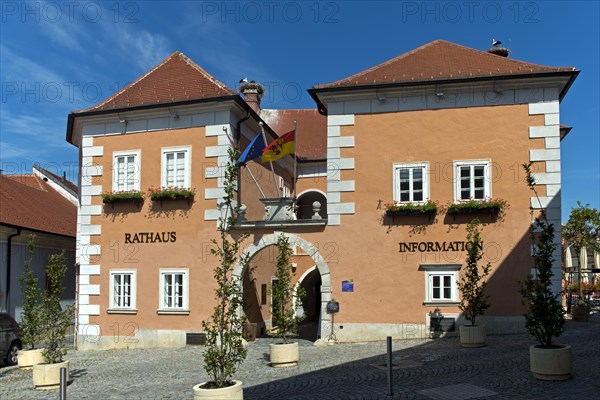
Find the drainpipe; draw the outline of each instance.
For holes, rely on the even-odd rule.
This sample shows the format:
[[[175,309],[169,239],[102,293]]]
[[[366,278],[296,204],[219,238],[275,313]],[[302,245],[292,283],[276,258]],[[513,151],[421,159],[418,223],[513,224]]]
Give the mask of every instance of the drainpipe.
[[[10,315],[10,297],[11,269],[11,265],[12,241],[13,237],[20,236],[21,234],[21,229],[19,226],[16,233],[9,235],[7,239],[7,259],[6,282],[6,287],[5,302],[6,312]]]
[[[236,142],[236,146],[238,144],[241,139],[242,134],[241,133],[241,124],[250,118],[250,111],[248,111],[246,117],[242,118],[243,119],[238,120],[236,130],[236,132],[234,132],[234,138]],[[238,172],[237,183],[237,200],[238,206],[241,205],[241,173],[239,173]],[[240,167],[240,172],[241,172],[241,168]]]

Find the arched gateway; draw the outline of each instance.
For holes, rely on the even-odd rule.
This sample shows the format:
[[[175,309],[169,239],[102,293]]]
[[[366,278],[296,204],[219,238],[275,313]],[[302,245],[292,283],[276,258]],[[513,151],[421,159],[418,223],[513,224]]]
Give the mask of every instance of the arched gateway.
[[[306,240],[294,234],[279,231],[275,231],[273,234],[265,235],[244,250],[244,255],[248,255],[251,258],[261,250],[272,245],[277,245],[277,240],[281,234],[288,238],[290,245],[298,247],[312,258],[321,276],[321,315],[318,330],[320,338],[324,338],[326,334],[322,329],[330,324],[330,316],[326,311],[326,303],[332,299],[330,272],[327,264],[325,260],[321,255],[316,247]],[[232,275],[241,281],[244,273],[243,266],[238,262],[234,267]]]

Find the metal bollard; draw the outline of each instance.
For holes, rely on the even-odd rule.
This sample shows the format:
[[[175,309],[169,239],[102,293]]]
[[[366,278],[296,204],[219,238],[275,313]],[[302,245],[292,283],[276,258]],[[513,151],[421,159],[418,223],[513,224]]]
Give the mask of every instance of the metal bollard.
[[[387,382],[388,396],[393,396],[392,379],[392,337],[388,335],[387,340]]]
[[[66,400],[67,398],[66,394],[67,382],[67,369],[65,368],[60,368],[60,395],[59,399],[62,400]]]

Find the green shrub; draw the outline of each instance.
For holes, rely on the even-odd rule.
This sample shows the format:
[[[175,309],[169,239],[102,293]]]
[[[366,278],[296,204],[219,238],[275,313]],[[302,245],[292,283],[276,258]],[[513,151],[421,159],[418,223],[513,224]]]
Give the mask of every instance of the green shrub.
[[[23,274],[18,278],[21,286],[22,300],[22,308],[21,321],[19,324],[23,346],[26,349],[34,349],[36,344],[40,342],[41,338],[40,313],[40,307],[39,300],[40,296],[38,284],[38,279],[35,277],[31,268],[31,264],[35,251],[35,247],[36,235],[31,233],[28,237],[28,256],[24,264]]]

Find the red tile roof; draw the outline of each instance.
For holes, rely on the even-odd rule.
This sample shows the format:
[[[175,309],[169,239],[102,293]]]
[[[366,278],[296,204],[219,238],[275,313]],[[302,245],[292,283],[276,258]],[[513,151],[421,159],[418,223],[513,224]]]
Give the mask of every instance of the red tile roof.
[[[488,77],[493,76],[515,76],[536,73],[549,73],[565,71],[575,71],[574,67],[548,67],[496,55],[442,40],[436,40],[378,65],[343,79],[331,83],[315,86],[316,89],[373,85],[459,79]]]
[[[219,81],[182,53],[176,51],[152,69],[114,95],[90,108],[76,111],[77,112],[102,111],[156,104],[163,104],[182,101],[204,99],[238,94],[238,93]]]
[[[323,116],[315,109],[301,109],[275,110],[263,109],[260,113],[261,118],[280,136],[294,129],[294,119],[298,122],[296,135],[297,145],[297,156],[303,159],[312,160],[321,160],[326,159],[327,153],[327,117]]]
[[[37,176],[31,175],[0,175],[0,223],[51,233],[73,237],[76,237],[77,223],[77,207],[57,192],[47,183]]]

